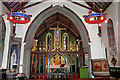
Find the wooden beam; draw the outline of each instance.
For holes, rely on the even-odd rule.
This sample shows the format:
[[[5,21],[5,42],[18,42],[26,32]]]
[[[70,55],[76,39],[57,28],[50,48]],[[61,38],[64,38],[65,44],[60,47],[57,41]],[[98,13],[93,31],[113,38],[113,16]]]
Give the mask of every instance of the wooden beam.
[[[112,2],[108,2],[108,4],[107,2],[103,9],[104,11],[103,12],[110,6]]]
[[[22,8],[27,4],[30,2],[24,2],[24,3],[20,8],[19,7],[17,11],[20,11],[21,9]]]
[[[68,28],[69,29],[78,37],[78,34],[72,29],[66,25],[60,22],[59,21],[60,24]]]
[[[57,17],[57,15],[56,15],[52,17],[51,17],[46,20],[44,20],[44,22],[48,22],[47,21]]]
[[[25,2],[19,3],[20,5],[15,9],[13,10],[16,11],[20,8],[21,8],[24,3]]]
[[[101,1],[105,6],[106,3],[102,0]]]
[[[98,6],[101,4],[98,5],[99,2],[95,2],[95,6],[99,7],[98,8],[98,10],[102,9],[103,7]]]
[[[94,8],[94,5],[90,2],[86,2],[86,4],[88,4],[94,11],[95,12],[100,12],[100,10],[98,10],[96,6]]]
[[[14,10],[14,6],[15,7],[20,3],[18,2],[12,7]]]
[[[12,2],[9,4],[11,8],[11,4],[12,5],[16,2]]]
[[[101,5],[101,7],[105,7],[100,3],[101,2],[97,0],[99,5]]]
[[[57,23],[58,22],[55,22],[47,26],[43,29],[42,30],[42,31],[35,35],[36,37],[40,35],[44,30],[50,26],[51,26]]]

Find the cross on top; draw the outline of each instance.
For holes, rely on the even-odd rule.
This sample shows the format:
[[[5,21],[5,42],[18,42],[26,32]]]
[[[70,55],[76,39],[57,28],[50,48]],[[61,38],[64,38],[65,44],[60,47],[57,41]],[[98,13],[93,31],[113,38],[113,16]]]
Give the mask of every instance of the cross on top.
[[[55,36],[57,41],[56,42],[55,49],[54,47],[53,51],[56,50],[58,51],[60,48],[62,50],[59,44],[59,39],[58,34]],[[66,30],[66,28],[59,28],[59,21],[57,21],[57,28],[48,28],[51,30]]]
[[[51,30],[66,30],[66,28],[59,28],[59,21],[57,21],[57,28],[48,28]]]

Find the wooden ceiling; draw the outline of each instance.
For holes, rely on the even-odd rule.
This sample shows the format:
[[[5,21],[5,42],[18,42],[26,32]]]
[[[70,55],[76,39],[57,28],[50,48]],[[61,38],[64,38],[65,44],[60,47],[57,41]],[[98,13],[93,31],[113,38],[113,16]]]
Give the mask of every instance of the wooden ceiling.
[[[114,0],[82,0],[82,3],[81,0],[65,0],[71,2],[72,3],[80,6],[84,8],[86,8],[92,10],[96,12],[100,12],[100,9],[103,9],[103,12],[108,8],[113,1]],[[18,11],[24,9],[29,8],[38,4],[42,3],[46,1],[49,1],[47,0],[42,0],[39,2],[33,2],[33,4],[29,4],[31,0],[3,0],[6,1],[2,3],[9,9],[7,10],[13,9],[13,11]]]
[[[31,0],[6,0],[5,2],[2,2],[8,8],[8,10],[10,10],[13,9],[13,12],[16,12],[26,8],[28,8],[44,2],[44,1],[47,1],[47,0],[43,0],[39,2],[33,2],[33,4],[27,5],[28,4],[30,3]],[[27,5],[27,6],[26,6]]]
[[[53,27],[51,28],[55,27],[53,28],[57,27],[57,21],[59,21],[59,28],[66,28],[66,32],[70,33],[72,35],[77,39],[78,38],[80,38],[80,35],[78,30],[75,26],[72,21],[62,14],[61,14],[57,12],[57,13],[54,14],[49,17],[45,20],[43,22],[39,27],[35,35],[35,38],[39,38],[44,34],[50,31],[50,29],[48,28]]]

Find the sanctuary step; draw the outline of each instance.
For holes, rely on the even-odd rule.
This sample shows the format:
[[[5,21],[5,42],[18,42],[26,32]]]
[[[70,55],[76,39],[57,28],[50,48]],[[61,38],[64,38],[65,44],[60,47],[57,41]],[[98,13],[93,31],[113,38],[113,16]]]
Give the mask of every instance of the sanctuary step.
[[[111,79],[108,77],[104,78],[106,77],[102,78],[90,78],[78,79],[38,79],[41,80],[120,80],[118,79]],[[29,80],[36,80],[34,79],[26,79]]]
[[[8,79],[13,79],[13,75],[16,73],[8,73],[6,77]]]
[[[49,74],[47,74],[41,75],[31,75],[31,78],[34,79],[48,79],[50,77],[50,79],[54,79],[57,78],[55,79],[61,78],[66,79],[68,77],[69,80],[70,79],[78,79],[80,75],[78,74],[68,74],[68,76],[66,74],[64,73],[56,74],[58,73],[51,73],[50,75],[49,73],[50,76],[48,77],[47,75]]]

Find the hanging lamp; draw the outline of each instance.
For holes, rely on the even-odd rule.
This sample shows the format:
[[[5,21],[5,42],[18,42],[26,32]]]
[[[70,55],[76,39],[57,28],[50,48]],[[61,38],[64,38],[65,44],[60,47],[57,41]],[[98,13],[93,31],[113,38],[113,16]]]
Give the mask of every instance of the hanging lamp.
[[[31,19],[32,15],[28,15],[24,13],[27,11],[23,10],[21,11],[23,12],[13,12],[13,9],[11,9],[11,12],[6,14],[8,15],[7,20],[8,20],[16,24],[16,23],[21,24],[25,24],[29,22],[30,22],[30,17]]]
[[[21,24],[25,24],[29,22],[30,22],[32,15],[29,15],[25,14],[26,12],[24,9],[18,12],[14,12],[14,10],[12,9],[10,9],[10,13],[6,13],[8,17],[7,16],[7,20],[8,20],[14,23],[13,26],[17,26],[15,25],[16,23]],[[19,8],[20,6],[21,8],[21,1],[19,2],[20,4]]]
[[[91,10],[87,12],[90,14],[86,15],[83,15],[85,22],[91,24],[98,24],[99,27],[100,25],[100,23],[106,20],[106,16],[107,14],[106,13],[102,13],[102,11],[104,10],[100,9],[100,13],[92,13],[92,11]],[[95,6],[95,5],[94,1],[93,4],[93,10]]]
[[[103,14],[102,12],[102,8],[101,11],[100,9],[101,13],[92,13],[92,11],[87,12],[89,13],[89,15],[85,15],[83,16],[85,20],[86,23],[93,24],[98,24],[104,21],[105,19],[106,21],[106,13]]]

